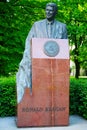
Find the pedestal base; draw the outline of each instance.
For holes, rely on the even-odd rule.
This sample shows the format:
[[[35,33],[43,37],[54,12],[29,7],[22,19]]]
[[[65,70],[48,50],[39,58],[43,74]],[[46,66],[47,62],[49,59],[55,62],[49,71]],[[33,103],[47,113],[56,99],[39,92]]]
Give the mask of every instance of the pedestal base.
[[[32,61],[32,95],[30,95],[29,88],[27,88],[26,87],[25,92],[22,102],[18,104],[18,111],[17,126],[19,127],[38,126],[59,126],[68,125],[69,123],[69,59],[39,59],[33,58]]]

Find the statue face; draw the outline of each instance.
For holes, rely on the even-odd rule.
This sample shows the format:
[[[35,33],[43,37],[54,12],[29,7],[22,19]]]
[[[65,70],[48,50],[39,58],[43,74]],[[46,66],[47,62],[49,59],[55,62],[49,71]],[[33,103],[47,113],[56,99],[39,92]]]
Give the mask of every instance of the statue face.
[[[55,11],[53,7],[49,6],[47,6],[46,9],[46,18],[50,21],[54,19],[55,15]]]

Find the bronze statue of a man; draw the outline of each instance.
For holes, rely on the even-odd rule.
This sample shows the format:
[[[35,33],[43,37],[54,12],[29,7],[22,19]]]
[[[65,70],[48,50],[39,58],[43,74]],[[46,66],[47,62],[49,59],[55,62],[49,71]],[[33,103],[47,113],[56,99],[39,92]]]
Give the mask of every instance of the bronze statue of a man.
[[[32,83],[31,85],[32,77],[31,66],[32,66],[31,62],[30,47],[30,40],[33,38],[46,38],[63,39],[67,39],[67,31],[66,26],[65,24],[55,20],[55,16],[57,12],[57,5],[54,3],[48,3],[46,6],[46,19],[36,22],[35,22],[30,31],[27,37],[25,45],[25,49],[22,60],[21,61],[19,65],[19,69],[16,76],[17,86],[17,99],[18,103],[21,101],[24,93],[24,88],[28,87],[31,88],[32,88]]]

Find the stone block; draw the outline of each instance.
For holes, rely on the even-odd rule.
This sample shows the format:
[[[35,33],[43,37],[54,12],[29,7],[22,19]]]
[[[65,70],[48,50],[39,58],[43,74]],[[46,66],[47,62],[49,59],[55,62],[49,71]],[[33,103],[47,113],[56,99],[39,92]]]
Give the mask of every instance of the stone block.
[[[32,94],[31,96],[29,88],[26,88],[25,91],[22,101],[18,104],[17,121],[17,126],[19,127],[38,126],[61,126],[68,125],[69,123],[69,55],[68,40],[62,39],[38,39],[34,38],[33,40],[32,38]],[[49,40],[53,40],[57,42],[55,43],[58,43],[60,50],[57,56],[53,57],[50,57],[45,54],[43,50],[44,43]]]

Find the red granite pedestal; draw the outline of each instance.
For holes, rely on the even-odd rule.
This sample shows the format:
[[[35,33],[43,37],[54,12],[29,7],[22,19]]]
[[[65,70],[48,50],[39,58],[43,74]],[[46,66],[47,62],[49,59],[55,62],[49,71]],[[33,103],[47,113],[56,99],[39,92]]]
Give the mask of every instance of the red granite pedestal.
[[[68,40],[56,39],[58,40],[52,39],[50,39],[56,41],[60,47],[60,51],[58,55],[55,57],[49,57],[44,54],[43,49],[42,49],[44,44],[48,39],[38,39],[34,38],[33,40],[32,38],[32,95],[30,95],[30,91],[29,88],[27,88],[25,89],[25,93],[23,97],[22,102],[18,104],[17,117],[17,126],[19,127],[38,126],[59,126],[68,125],[69,123],[69,55],[68,44]],[[39,45],[40,43],[40,47]],[[36,49],[35,47],[36,45]]]

